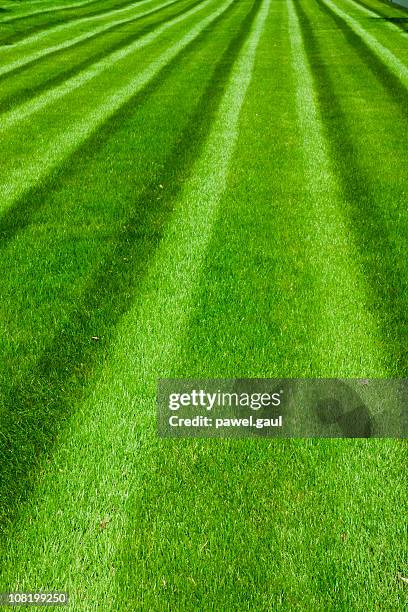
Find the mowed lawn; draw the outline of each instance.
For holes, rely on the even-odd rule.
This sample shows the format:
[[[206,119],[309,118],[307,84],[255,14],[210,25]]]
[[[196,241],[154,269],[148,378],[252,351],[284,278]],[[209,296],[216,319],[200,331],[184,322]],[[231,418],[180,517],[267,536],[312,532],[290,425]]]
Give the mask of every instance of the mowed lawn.
[[[69,591],[71,610],[189,612],[193,610],[345,612],[407,609],[407,450],[405,440],[186,440],[161,440],[156,433],[156,381],[165,377],[408,377],[408,43],[408,11],[380,0],[67,0],[0,0],[0,535],[0,591]]]

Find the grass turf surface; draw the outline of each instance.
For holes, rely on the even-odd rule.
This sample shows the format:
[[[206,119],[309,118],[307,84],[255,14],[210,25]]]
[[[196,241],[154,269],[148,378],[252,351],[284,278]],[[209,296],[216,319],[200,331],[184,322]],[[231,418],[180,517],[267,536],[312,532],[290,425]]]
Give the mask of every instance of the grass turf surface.
[[[155,385],[157,377],[367,376],[407,376],[406,151],[407,134],[406,47],[398,19],[404,11],[373,0],[272,0],[151,2],[97,2],[60,10],[64,3],[28,3],[0,24],[2,166],[0,320],[1,330],[1,590],[70,590],[73,609],[152,610],[394,610],[406,606],[405,584],[397,577],[407,572],[405,446],[401,441],[158,440],[155,433]]]

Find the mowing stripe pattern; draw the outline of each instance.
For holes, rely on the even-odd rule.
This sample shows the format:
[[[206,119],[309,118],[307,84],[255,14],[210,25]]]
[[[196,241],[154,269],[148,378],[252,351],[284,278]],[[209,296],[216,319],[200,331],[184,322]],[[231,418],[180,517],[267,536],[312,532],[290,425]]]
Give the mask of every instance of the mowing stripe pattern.
[[[345,24],[353,30],[361,39],[384,63],[401,81],[405,88],[408,88],[408,67],[402,62],[390,51],[386,48],[372,35],[355,19],[349,15],[334,3],[330,0],[322,0],[324,4],[328,7],[337,15],[344,20]]]
[[[2,558],[1,591],[69,590],[72,610],[258,610],[403,609],[406,595],[400,576],[407,576],[405,501],[406,444],[399,440],[161,440],[155,433],[156,383],[162,377],[404,377],[408,371],[407,153],[408,61],[405,27],[406,12],[377,0],[58,0],[5,0],[0,23],[0,133],[3,151],[0,178],[0,550]]]
[[[317,269],[315,274],[317,291],[321,296],[322,311],[321,316],[327,323],[327,338],[320,333],[316,343],[321,353],[321,361],[326,358],[329,345],[331,351],[342,350],[345,354],[340,354],[334,359],[346,369],[350,348],[342,338],[347,329],[354,329],[353,343],[356,338],[359,345],[366,348],[367,354],[361,353],[361,361],[373,372],[378,371],[378,363],[371,361],[377,357],[381,363],[382,355],[375,355],[376,335],[376,327],[365,307],[365,291],[363,276],[355,265],[356,254],[350,241],[348,229],[344,222],[341,212],[345,205],[330,159],[330,153],[326,144],[314,89],[314,85],[304,49],[302,35],[293,2],[288,5],[292,52],[292,60],[297,82],[297,103],[301,137],[305,154],[305,176],[311,198],[311,212],[310,226],[307,230],[312,264]],[[340,311],[346,328],[339,327],[339,315]],[[370,342],[374,339],[374,347]],[[314,172],[319,167],[319,173]],[[336,334],[340,334],[336,341]]]
[[[232,4],[233,0],[229,0],[190,30],[175,44],[162,54],[142,72],[125,85],[117,89],[101,104],[92,111],[91,115],[75,126],[75,132],[62,134],[42,159],[36,159],[22,182],[20,169],[11,171],[7,181],[3,183],[0,194],[3,205],[3,212],[16,200],[20,197],[42,177],[65,158],[87,138],[90,134],[122,105],[144,87],[151,80],[210,24]],[[152,43],[166,30],[173,25],[181,23],[191,15],[206,7],[213,0],[209,0],[182,17],[162,26],[156,31],[110,57],[109,63],[105,60],[97,64],[88,71],[70,79],[62,85],[46,93],[3,116],[0,123],[0,132],[10,132],[16,124],[26,120],[61,97],[71,93],[75,90],[94,78],[101,72],[112,67],[112,62],[118,62],[137,50]]]
[[[172,0],[159,6],[143,12],[137,12],[135,16],[114,20],[109,19],[108,23],[97,28],[92,29],[76,37],[70,37],[64,42],[59,41],[55,44],[28,55],[24,50],[22,59],[15,60],[7,64],[0,68],[0,76],[7,74],[21,67],[36,61],[38,59],[51,54],[56,51],[60,52],[65,49],[87,40],[112,29],[120,25],[129,24],[148,15],[154,14],[175,3],[175,0]],[[25,44],[33,42],[36,43],[41,36],[37,35],[31,39],[23,41]],[[59,33],[67,26],[61,26],[53,31]],[[81,20],[82,23],[86,20]]]

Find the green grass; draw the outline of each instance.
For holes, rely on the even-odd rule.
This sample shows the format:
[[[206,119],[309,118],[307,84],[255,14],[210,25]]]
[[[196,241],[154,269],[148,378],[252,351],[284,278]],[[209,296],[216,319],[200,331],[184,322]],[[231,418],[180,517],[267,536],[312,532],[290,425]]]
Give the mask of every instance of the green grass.
[[[136,4],[126,0],[92,0],[88,2],[54,3],[49,0],[37,3],[25,2],[21,3],[14,1],[13,5],[2,0],[3,16],[0,22],[0,38],[3,44],[9,45],[25,39],[27,35],[32,35],[48,29],[51,25],[56,26],[71,21],[75,21],[85,17],[99,16],[116,8],[120,10]],[[14,9],[19,5],[28,9],[21,11]],[[141,3],[144,0],[137,0]]]
[[[373,19],[377,16],[399,17],[406,12],[375,0],[224,0],[130,3],[107,1],[58,10],[65,3],[23,2],[5,31],[0,21],[0,39],[16,44],[0,47],[0,129],[2,144],[0,243],[0,351],[0,501],[1,555],[0,590],[69,590],[74,610],[240,610],[364,611],[405,609],[407,587],[398,575],[408,575],[404,440],[162,440],[156,436],[155,411],[156,380],[160,377],[407,377],[407,213],[406,209],[407,53],[400,23]]]
[[[356,0],[356,3],[360,4],[364,8],[368,9],[372,13],[365,13],[368,15],[375,21],[389,22],[399,27],[406,32],[408,26],[407,23],[407,11],[405,8],[391,0]]]

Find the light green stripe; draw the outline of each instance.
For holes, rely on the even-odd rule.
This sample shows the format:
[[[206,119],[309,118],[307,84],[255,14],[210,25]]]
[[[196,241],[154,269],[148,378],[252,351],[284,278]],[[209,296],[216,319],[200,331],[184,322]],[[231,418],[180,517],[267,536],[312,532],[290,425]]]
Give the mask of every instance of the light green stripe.
[[[305,188],[309,207],[305,232],[306,247],[316,284],[316,298],[320,304],[321,313],[317,336],[312,341],[320,363],[333,363],[336,370],[321,375],[336,376],[338,371],[342,371],[344,376],[362,375],[354,370],[356,362],[367,375],[377,375],[381,369],[381,358],[378,354],[379,330],[366,308],[368,290],[360,269],[356,263],[357,255],[341,212],[345,205],[338,182],[334,174],[318,108],[313,79],[305,52],[299,23],[292,0],[288,4],[290,37],[293,65],[297,87],[297,102],[300,137],[303,143],[305,174]]]

